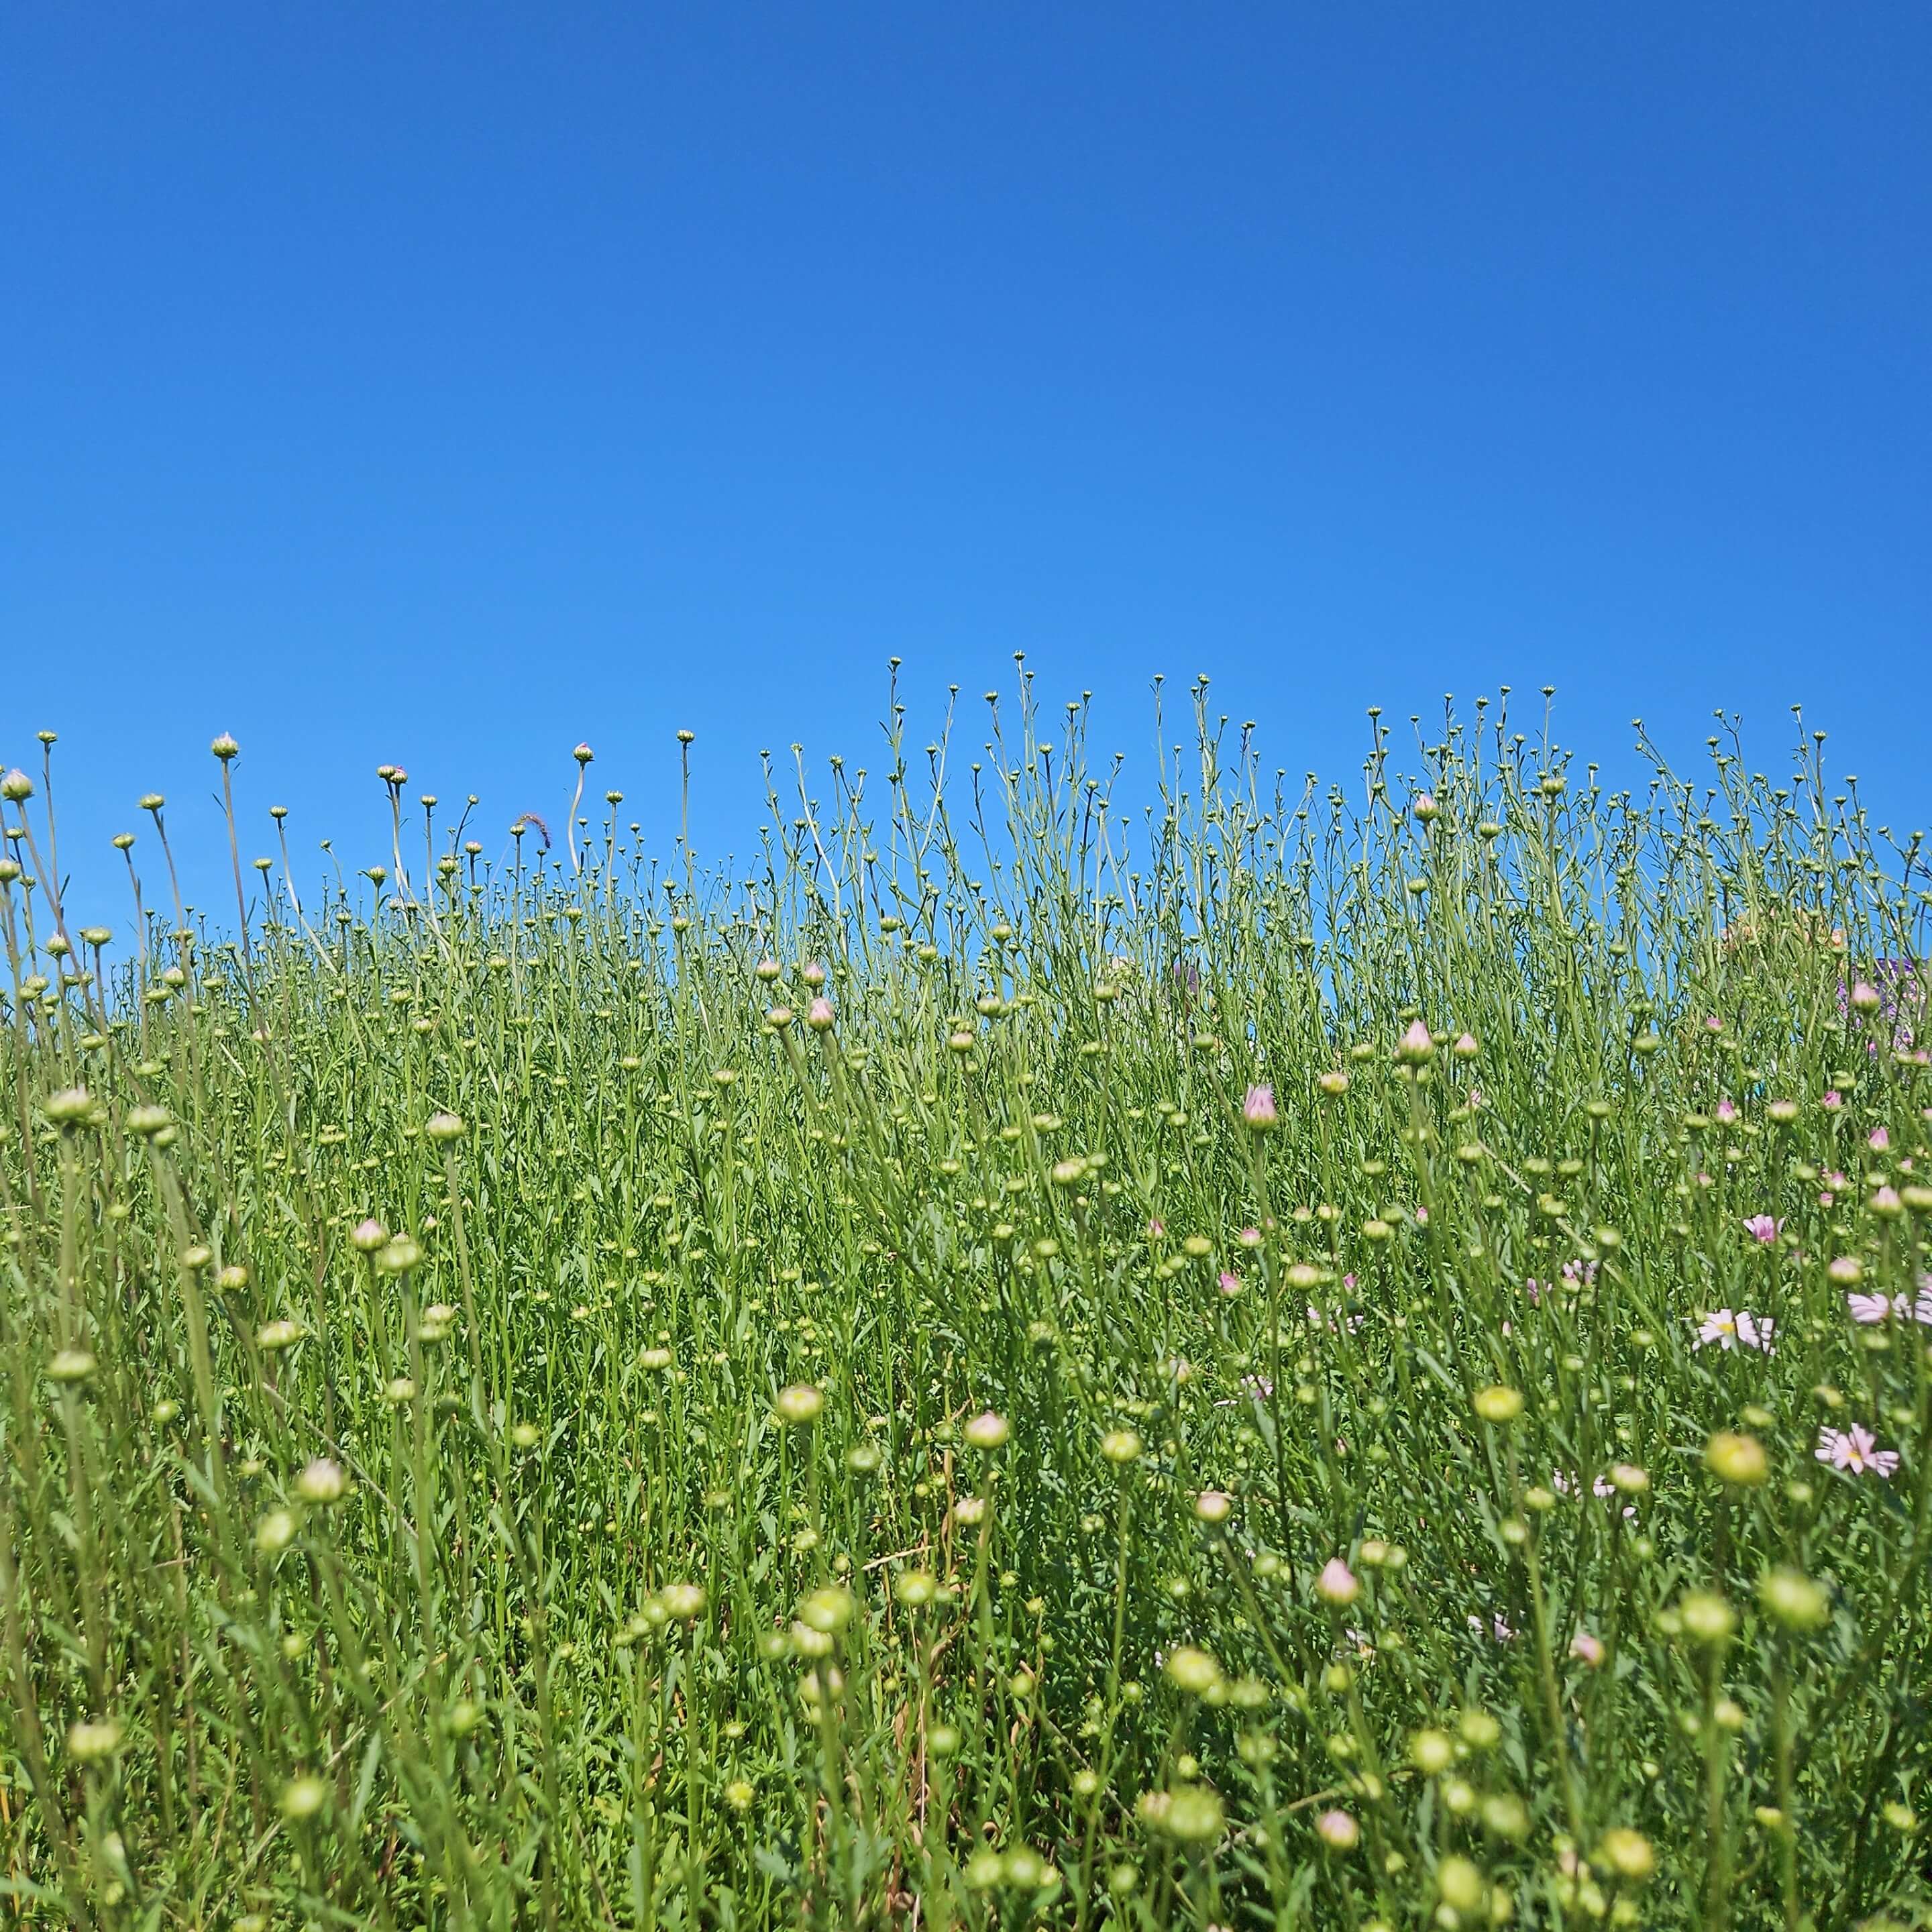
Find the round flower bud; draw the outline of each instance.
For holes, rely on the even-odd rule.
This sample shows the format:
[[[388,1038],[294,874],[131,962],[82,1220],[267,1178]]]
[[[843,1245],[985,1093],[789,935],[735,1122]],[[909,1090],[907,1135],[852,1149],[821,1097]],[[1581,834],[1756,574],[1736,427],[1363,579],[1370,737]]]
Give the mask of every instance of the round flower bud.
[[[1472,1862],[1460,1855],[1452,1854],[1442,1859],[1436,1873],[1436,1889],[1441,1901],[1456,1912],[1473,1912],[1482,1906],[1486,1893],[1480,1870]]]
[[[1476,1390],[1472,1403],[1479,1417],[1492,1424],[1506,1425],[1516,1420],[1522,1413],[1525,1401],[1521,1392],[1505,1384],[1491,1384]]]
[[[964,1435],[966,1442],[973,1448],[986,1451],[994,1450],[1004,1445],[1008,1439],[1011,1431],[1005,1418],[989,1410],[974,1418],[964,1425]]]
[[[259,1552],[272,1557],[286,1550],[294,1538],[298,1525],[292,1512],[279,1508],[266,1514],[257,1526],[254,1541]]]
[[[300,1323],[291,1318],[279,1318],[262,1325],[256,1335],[257,1345],[264,1352],[275,1353],[290,1348],[303,1339],[304,1330]]]
[[[1726,1643],[1736,1630],[1736,1614],[1722,1597],[1708,1591],[1694,1591],[1688,1593],[1680,1600],[1677,1612],[1684,1631],[1694,1642],[1714,1647]]]
[[[330,1796],[328,1786],[321,1778],[308,1774],[292,1780],[284,1788],[279,1805],[284,1817],[294,1822],[314,1819],[328,1807]]]
[[[1316,1832],[1327,1848],[1336,1852],[1346,1852],[1354,1849],[1359,1842],[1361,1832],[1357,1820],[1349,1813],[1336,1808],[1321,1812],[1316,1822]]]
[[[1612,1486],[1619,1493],[1631,1496],[1648,1490],[1650,1482],[1647,1472],[1640,1467],[1632,1464],[1621,1462],[1612,1466],[1609,1473],[1609,1478]]]
[[[69,1753],[78,1762],[95,1763],[111,1759],[119,1751],[123,1736],[120,1726],[112,1720],[80,1720],[71,1726],[67,1736]]]
[[[225,732],[217,736],[211,743],[210,749],[213,755],[225,764],[238,755],[239,746],[232,734]]]
[[[1163,1666],[1166,1675],[1178,1689],[1191,1696],[1203,1696],[1220,1685],[1223,1678],[1218,1660],[1208,1650],[1190,1646],[1179,1646],[1168,1655]]]
[[[350,1237],[352,1244],[363,1254],[372,1254],[382,1247],[389,1239],[388,1232],[379,1221],[370,1216],[364,1220],[353,1229]]]
[[[1226,1492],[1211,1489],[1202,1491],[1196,1498],[1194,1508],[1196,1515],[1201,1522],[1217,1525],[1226,1520],[1232,1510],[1232,1499]]]
[[[1622,1880],[1639,1886],[1650,1879],[1655,1870],[1655,1853],[1648,1840],[1640,1833],[1626,1827],[1616,1827],[1606,1832],[1600,1841],[1598,1856],[1603,1864]]]
[[[159,1133],[170,1124],[170,1117],[166,1108],[153,1105],[140,1105],[130,1109],[125,1118],[128,1131],[139,1138],[150,1138]]]
[[[296,1485],[298,1495],[306,1503],[324,1508],[339,1502],[346,1491],[346,1478],[340,1466],[332,1459],[323,1457],[312,1460],[298,1475]]]
[[[1759,1486],[1766,1480],[1769,1469],[1764,1448],[1756,1437],[1738,1432],[1719,1430],[1709,1437],[1705,1455],[1706,1468],[1722,1481],[1735,1487]]]
[[[1255,1084],[1248,1088],[1243,1105],[1243,1119],[1250,1130],[1262,1133],[1276,1126],[1278,1117],[1273,1089],[1269,1084]]]
[[[706,1593],[701,1586],[692,1582],[678,1582],[666,1585],[659,1593],[659,1599],[671,1620],[687,1624],[695,1622],[705,1609]]]
[[[806,1024],[814,1031],[823,1032],[829,1030],[834,1024],[834,1012],[830,1001],[821,995],[814,998],[808,1010]]]
[[[78,1348],[64,1348],[56,1352],[49,1363],[47,1373],[50,1379],[58,1384],[72,1386],[84,1383],[92,1378],[98,1366],[95,1357],[89,1352]]]
[[[59,1090],[49,1096],[44,1106],[49,1121],[64,1129],[77,1125],[86,1120],[93,1108],[92,1097],[85,1088],[76,1088]]]
[[[1220,1797],[1204,1786],[1190,1785],[1176,1787],[1172,1791],[1148,1792],[1141,1800],[1138,1808],[1142,1821],[1150,1829],[1181,1843],[1208,1844],[1220,1838],[1225,1826],[1225,1814]]]
[[[788,1386],[779,1391],[774,1405],[779,1419],[789,1426],[802,1426],[814,1423],[823,1411],[824,1399],[821,1391],[814,1385],[801,1384]]]
[[[1138,1458],[1142,1450],[1142,1440],[1136,1432],[1130,1429],[1120,1429],[1108,1432],[1102,1438],[1100,1447],[1102,1454],[1109,1461],[1120,1466],[1130,1465]]]
[[[1315,1580],[1316,1593],[1324,1602],[1336,1608],[1352,1604],[1360,1594],[1360,1583],[1342,1557],[1331,1557]]]
[[[430,1139],[438,1142],[451,1142],[462,1137],[466,1131],[464,1123],[458,1115],[448,1112],[440,1112],[433,1114],[425,1124],[424,1132]]]
[[[1434,1058],[1435,1046],[1428,1029],[1419,1018],[1411,1022],[1398,1042],[1396,1058],[1401,1064],[1416,1067],[1429,1063]]]
[[[1409,1754],[1412,1762],[1425,1776],[1435,1777],[1448,1768],[1454,1760],[1454,1744],[1448,1734],[1436,1728],[1426,1728],[1416,1732],[1410,1739]]]
[[[1317,1077],[1316,1084],[1319,1091],[1327,1097],[1336,1098],[1347,1093],[1349,1084],[1348,1074],[1339,1070],[1328,1070]]]
[[[423,1256],[419,1244],[405,1233],[394,1235],[378,1251],[375,1258],[376,1267],[384,1274],[403,1274],[420,1263]]]
[[[841,1585],[826,1585],[811,1592],[800,1605],[797,1619],[811,1630],[826,1636],[836,1633],[849,1622],[856,1606],[852,1593]]]
[[[1760,1608],[1769,1618],[1791,1630],[1814,1630],[1829,1621],[1832,1610],[1829,1594],[1823,1586],[1795,1568],[1780,1565],[1766,1572],[1759,1582],[1757,1595]]]

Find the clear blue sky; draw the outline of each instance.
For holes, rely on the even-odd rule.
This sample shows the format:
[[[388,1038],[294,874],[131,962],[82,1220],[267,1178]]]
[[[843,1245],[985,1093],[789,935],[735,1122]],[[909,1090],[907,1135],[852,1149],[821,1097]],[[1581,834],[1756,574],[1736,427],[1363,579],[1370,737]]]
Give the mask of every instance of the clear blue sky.
[[[562,807],[579,737],[669,848],[678,725],[698,730],[700,849],[742,848],[760,806],[754,752],[793,742],[874,762],[887,656],[901,655],[914,736],[931,730],[950,681],[977,693],[1026,650],[1048,700],[1094,690],[1102,744],[1147,759],[1150,676],[1211,674],[1219,709],[1262,719],[1268,763],[1346,774],[1377,700],[1399,716],[1496,686],[1558,685],[1559,730],[1614,764],[1640,712],[1672,748],[1694,753],[1718,704],[1743,711],[1760,763],[1781,757],[1798,699],[1885,818],[1925,821],[1932,740],[1932,17],[1922,6],[939,6],[15,5],[0,28],[0,611],[9,760],[45,724],[62,732],[65,846],[83,880],[149,786],[212,860],[210,735],[233,730],[248,821],[284,800],[298,851],[328,832],[359,862],[381,856],[380,761],[448,796],[478,790],[493,844],[518,809]]]

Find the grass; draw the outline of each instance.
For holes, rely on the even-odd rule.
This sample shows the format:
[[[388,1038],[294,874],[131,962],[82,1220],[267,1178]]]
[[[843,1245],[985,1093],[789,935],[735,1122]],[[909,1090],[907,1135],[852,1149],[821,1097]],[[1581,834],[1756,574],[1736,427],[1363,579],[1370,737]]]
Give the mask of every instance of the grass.
[[[47,808],[53,766],[8,775],[0,1378],[0,1885],[20,1921],[112,1928],[800,1926],[1817,1927],[1927,1921],[1932,1466],[1932,1182],[1919,860],[1827,784],[1815,740],[1774,784],[1717,738],[1708,779],[1617,793],[1493,706],[1417,740],[1408,781],[1380,720],[1359,800],[1268,785],[1251,734],[1210,716],[1204,686],[1151,811],[1130,824],[1075,705],[1048,724],[1025,676],[970,772],[903,743],[896,704],[880,771],[778,796],[760,864],[730,881],[645,860],[616,794],[548,832],[520,820],[499,864],[385,770],[397,830],[382,866],[296,900],[284,842],[248,891],[235,746],[218,740],[238,910],[226,938],[180,908],[160,799],[128,853],[136,944],[69,924]]]

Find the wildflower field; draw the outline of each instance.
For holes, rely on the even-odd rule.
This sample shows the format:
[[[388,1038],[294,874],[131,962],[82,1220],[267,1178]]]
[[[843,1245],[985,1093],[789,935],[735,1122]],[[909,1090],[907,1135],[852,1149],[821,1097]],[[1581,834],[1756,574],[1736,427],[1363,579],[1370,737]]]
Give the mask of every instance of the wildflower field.
[[[1496,702],[1396,740],[1380,718],[1360,783],[1286,782],[1196,686],[1186,728],[1130,813],[1120,764],[1090,754],[1085,704],[1048,711],[1023,673],[1016,693],[918,746],[895,703],[872,769],[773,766],[764,846],[728,873],[650,857],[580,746],[569,810],[490,830],[384,768],[395,831],[361,872],[304,860],[232,740],[215,741],[236,896],[224,916],[183,910],[162,799],[131,804],[122,902],[63,904],[52,739],[5,779],[6,1063],[0,1157],[0,1898],[15,1921],[107,1928],[844,1927],[1816,1927],[1932,1924],[1932,1124],[1922,854],[1826,777],[1816,737],[1767,777],[1726,731],[1704,772],[1616,791]]]

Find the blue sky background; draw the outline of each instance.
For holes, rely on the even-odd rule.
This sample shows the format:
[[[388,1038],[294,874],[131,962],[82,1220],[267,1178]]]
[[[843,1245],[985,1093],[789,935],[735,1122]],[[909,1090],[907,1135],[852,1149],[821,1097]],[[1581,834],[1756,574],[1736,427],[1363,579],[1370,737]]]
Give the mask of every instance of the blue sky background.
[[[933,729],[950,682],[978,692],[1026,650],[1046,700],[1095,692],[1100,746],[1151,760],[1150,676],[1212,675],[1217,710],[1260,719],[1268,763],[1347,775],[1376,701],[1399,716],[1496,686],[1557,685],[1558,732],[1619,770],[1639,712],[1673,752],[1695,754],[1718,705],[1742,710],[1758,763],[1782,758],[1799,699],[1883,818],[1926,821],[1932,652],[1932,16],[1918,4],[1580,7],[461,6],[15,6],[0,26],[0,625],[7,758],[60,730],[64,841],[88,914],[122,912],[106,842],[151,786],[170,793],[202,897],[220,879],[208,738],[234,731],[246,823],[284,801],[298,853],[327,832],[359,863],[383,856],[382,761],[448,798],[476,790],[493,844],[518,810],[562,808],[582,736],[663,850],[675,836],[676,727],[695,729],[700,851],[744,849],[761,803],[754,754],[794,741],[875,764],[887,656],[898,654],[916,740]]]

